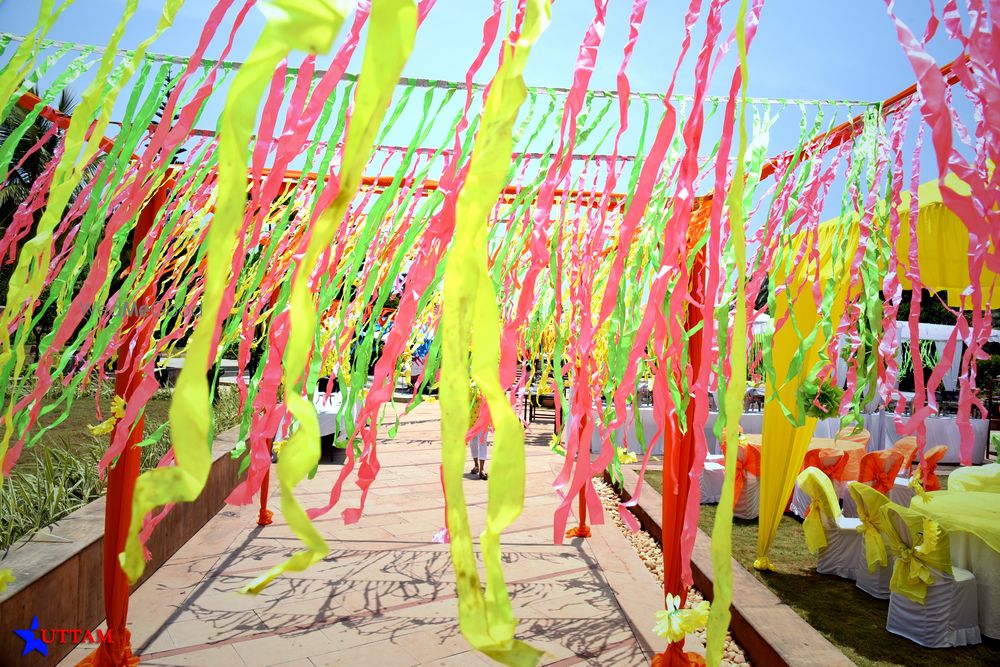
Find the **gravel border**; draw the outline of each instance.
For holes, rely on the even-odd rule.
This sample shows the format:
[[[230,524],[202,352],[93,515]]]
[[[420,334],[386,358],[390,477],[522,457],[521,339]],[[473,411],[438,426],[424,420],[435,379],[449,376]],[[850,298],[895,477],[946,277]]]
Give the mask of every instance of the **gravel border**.
[[[643,530],[633,533],[620,517],[617,506],[621,501],[612,486],[594,477],[593,484],[605,510],[636,552],[647,569],[654,575],[662,587],[663,581],[663,555],[661,549],[649,533]],[[727,631],[721,667],[729,667],[735,665],[745,666],[751,664],[743,650]],[[705,598],[693,587],[688,589],[688,594],[685,606],[691,607],[701,602]],[[693,633],[704,646],[706,639],[706,631],[702,629]]]

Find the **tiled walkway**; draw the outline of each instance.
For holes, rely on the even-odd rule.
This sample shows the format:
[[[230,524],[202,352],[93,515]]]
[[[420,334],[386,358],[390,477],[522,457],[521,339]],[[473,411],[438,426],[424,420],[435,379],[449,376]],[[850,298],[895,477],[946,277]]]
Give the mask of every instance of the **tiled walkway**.
[[[306,572],[283,576],[257,597],[235,593],[243,584],[297,549],[298,543],[281,519],[276,492],[271,495],[274,523],[264,528],[256,526],[257,507],[226,507],[132,595],[129,607],[133,645],[145,665],[360,666],[493,664],[471,650],[457,629],[454,578],[446,546],[431,541],[444,522],[438,464],[440,453],[438,406],[425,403],[404,419],[395,438],[380,440],[381,471],[369,495],[365,514],[357,525],[344,526],[338,510],[355,504],[359,493],[352,484],[336,510],[317,521],[332,550],[327,558]],[[561,459],[547,448],[552,425],[541,423],[529,429],[527,496],[523,515],[504,535],[505,570],[519,626],[519,637],[546,651],[543,664],[647,665],[651,647],[660,645],[648,632],[661,599],[657,585],[613,525],[595,528],[594,538],[552,545],[552,512],[558,499],[550,485]],[[324,463],[315,478],[302,486],[298,497],[307,507],[323,503],[341,466]],[[474,536],[484,527],[487,483],[470,477],[465,484]],[[83,654],[77,650],[61,664],[74,664]]]

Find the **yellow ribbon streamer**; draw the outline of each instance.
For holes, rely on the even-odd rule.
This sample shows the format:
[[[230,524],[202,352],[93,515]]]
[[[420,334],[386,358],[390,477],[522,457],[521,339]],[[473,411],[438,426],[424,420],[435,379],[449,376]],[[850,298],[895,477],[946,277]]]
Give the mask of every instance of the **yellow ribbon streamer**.
[[[9,583],[14,583],[16,580],[13,574],[11,569],[7,568],[2,568],[0,571],[0,593],[5,592]]]
[[[513,124],[527,93],[522,75],[531,47],[550,21],[550,0],[528,0],[523,28],[515,48],[505,43],[504,57],[486,99],[467,177],[456,202],[456,231],[443,278],[441,398],[443,478],[448,503],[447,520],[458,594],[460,630],[473,647],[502,664],[521,667],[537,664],[542,652],[514,638],[515,623],[501,566],[500,533],[522,512],[525,484],[524,432],[499,382],[500,324],[496,293],[487,270],[486,221],[506,181],[513,144]],[[471,352],[471,374],[487,401],[496,433],[493,472],[489,480],[486,530],[479,536],[486,573],[485,597],[481,587],[470,531],[462,482],[465,458],[465,437],[470,421],[470,348]]]
[[[414,0],[374,0],[368,34],[379,38],[367,41],[356,93],[354,109],[345,142],[338,193],[329,208],[319,216],[293,283],[290,298],[290,328],[283,368],[285,398],[289,411],[300,425],[283,446],[278,465],[282,512],[289,526],[306,547],[248,584],[241,592],[258,594],[276,577],[287,571],[302,571],[328,554],[328,546],[294,497],[293,490],[317,465],[320,457],[319,426],[314,404],[301,395],[301,384],[315,340],[317,327],[317,307],[309,283],[323,250],[329,247],[360,184],[369,154],[403,68],[412,50],[417,27],[417,8]]]
[[[304,0],[275,0],[261,5],[268,17],[268,22],[250,56],[234,78],[220,119],[218,199],[214,218],[208,234],[207,264],[202,313],[187,348],[185,362],[176,384],[169,414],[176,466],[153,469],[142,474],[136,483],[131,522],[124,553],[120,555],[123,569],[132,582],[140,577],[145,567],[142,548],[138,536],[145,516],[156,507],[172,503],[194,501],[203,489],[211,467],[211,409],[206,369],[214,352],[212,342],[219,318],[226,315],[219,312],[237,245],[237,235],[246,202],[247,161],[257,109],[278,64],[295,48],[323,54],[330,49],[346,13],[341,3],[325,2],[315,3]],[[286,470],[298,460],[297,456],[285,454]]]

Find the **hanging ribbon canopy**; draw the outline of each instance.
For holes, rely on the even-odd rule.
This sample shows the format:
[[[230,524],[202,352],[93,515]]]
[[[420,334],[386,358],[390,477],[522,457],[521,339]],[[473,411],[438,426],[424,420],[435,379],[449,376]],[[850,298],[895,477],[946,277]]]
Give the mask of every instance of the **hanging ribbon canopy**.
[[[893,103],[749,98],[749,60],[764,0],[742,0],[733,23],[725,0],[687,2],[678,58],[663,93],[632,92],[627,72],[643,23],[647,0],[632,0],[627,26],[608,26],[608,0],[595,0],[566,88],[528,88],[523,81],[535,47],[560,12],[546,0],[494,0],[485,7],[481,43],[461,82],[401,77],[434,0],[276,0],[258,3],[266,21],[247,62],[227,61],[255,0],[218,0],[189,58],[147,52],[173,20],[181,0],[166,0],[157,28],[133,51],[118,50],[138,3],[130,0],[107,45],[81,45],[45,39],[66,5],[44,0],[35,31],[23,36],[0,33],[2,113],[0,271],[6,301],[0,317],[0,387],[4,388],[0,456],[5,476],[69,414],[77,399],[115,379],[114,417],[94,419],[109,439],[99,470],[110,470],[105,569],[109,625],[124,628],[129,584],[144,575],[149,537],[174,505],[196,499],[207,481],[216,426],[211,405],[222,360],[236,360],[240,479],[227,502],[248,505],[267,493],[272,442],[282,442],[277,472],[284,518],[305,547],[252,581],[243,592],[255,595],[284,573],[307,568],[328,553],[326,538],[312,521],[339,506],[348,482],[361,490],[357,502],[339,509],[347,525],[359,521],[379,472],[379,434],[396,432],[387,410],[400,376],[441,389],[444,494],[462,632],[476,649],[508,665],[534,665],[539,652],[519,640],[501,565],[501,534],[521,512],[525,490],[523,432],[517,409],[535,386],[558,397],[560,467],[552,483],[563,498],[553,509],[553,538],[561,541],[576,499],[596,523],[604,516],[591,478],[622,463],[614,433],[634,421],[643,442],[664,444],[664,594],[676,615],[688,591],[711,390],[724,397],[716,425],[739,423],[747,377],[767,382],[761,486],[761,568],[817,419],[836,397],[834,413],[858,420],[864,400],[896,405],[899,428],[924,438],[921,424],[934,408],[933,389],[962,341],[958,427],[968,430],[989,305],[997,290],[996,174],[995,82],[982,68],[996,59],[949,21],[946,29],[969,53],[946,82],[920,66],[923,45],[900,24],[896,30],[923,88],[918,108],[912,91]],[[918,388],[904,420],[895,321],[903,289],[946,291],[948,305],[965,307],[925,387],[920,354],[912,355]],[[738,447],[735,427],[728,429],[726,479],[713,536],[717,602],[707,621],[709,662],[720,660],[731,599],[730,536]],[[481,585],[461,484],[463,441],[491,427],[498,433],[482,547],[486,590]],[[318,469],[319,426],[313,398],[339,390],[346,460],[323,500],[304,507],[295,489]],[[978,106],[971,164],[951,147],[945,88],[958,82]],[[146,436],[143,418],[165,363],[184,358],[167,424]],[[904,185],[907,129],[918,124],[917,109],[930,132],[942,179],[919,189],[920,128]],[[139,450],[167,434],[174,444],[155,468],[139,473]],[[589,89],[599,56],[619,63],[614,92]],[[87,71],[96,73],[75,110],[56,107]],[[840,341],[851,351],[845,390],[832,385]],[[640,431],[639,394],[652,396],[655,429]],[[772,129],[798,126],[798,146],[772,146]],[[608,55],[604,35],[625,29],[622,52]],[[673,636],[663,661],[685,662],[681,643]],[[681,72],[694,74],[692,94],[675,93]],[[129,658],[127,633],[110,650],[119,662]],[[753,321],[766,308],[774,328],[755,332]],[[728,82],[728,96],[709,96],[716,75]],[[839,201],[840,215],[828,224],[819,221]],[[910,310],[911,340],[919,339],[917,314]],[[618,511],[635,525],[626,502]]]

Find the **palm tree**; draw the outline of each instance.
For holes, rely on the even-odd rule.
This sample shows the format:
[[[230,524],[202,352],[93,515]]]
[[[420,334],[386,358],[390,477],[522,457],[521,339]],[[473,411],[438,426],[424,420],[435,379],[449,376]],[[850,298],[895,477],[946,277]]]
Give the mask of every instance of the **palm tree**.
[[[26,130],[16,145],[10,165],[11,171],[7,177],[0,185],[0,230],[6,230],[12,220],[18,206],[27,199],[34,183],[44,172],[54,157],[64,132],[61,128],[52,133],[53,123],[39,114]],[[0,143],[5,143],[25,122],[30,111],[16,104],[0,125]],[[61,92],[56,111],[65,116],[71,116],[78,102],[67,88]],[[101,159],[95,159],[86,168],[80,183],[71,198],[71,202],[100,169]],[[34,87],[30,92],[40,98],[38,90]]]
[[[27,200],[35,183],[51,165],[65,132],[61,129],[55,129],[52,121],[38,115],[23,132],[14,149],[7,176],[0,184],[0,237],[6,234],[20,205]],[[0,259],[0,293],[5,294],[23,242],[34,237],[38,224],[44,211],[44,206],[35,212],[30,229],[14,246],[8,254]],[[11,111],[0,123],[0,145],[4,144],[18,132],[27,121],[29,110],[15,104]],[[72,203],[90,180],[96,176],[103,161],[103,156],[98,156],[84,169],[80,182],[72,193],[68,206]],[[75,97],[67,88],[61,92],[56,110],[62,115],[70,116],[78,103]],[[51,312],[40,317],[32,333],[36,343],[50,330],[55,313]],[[37,88],[32,88],[30,92],[40,98]]]

